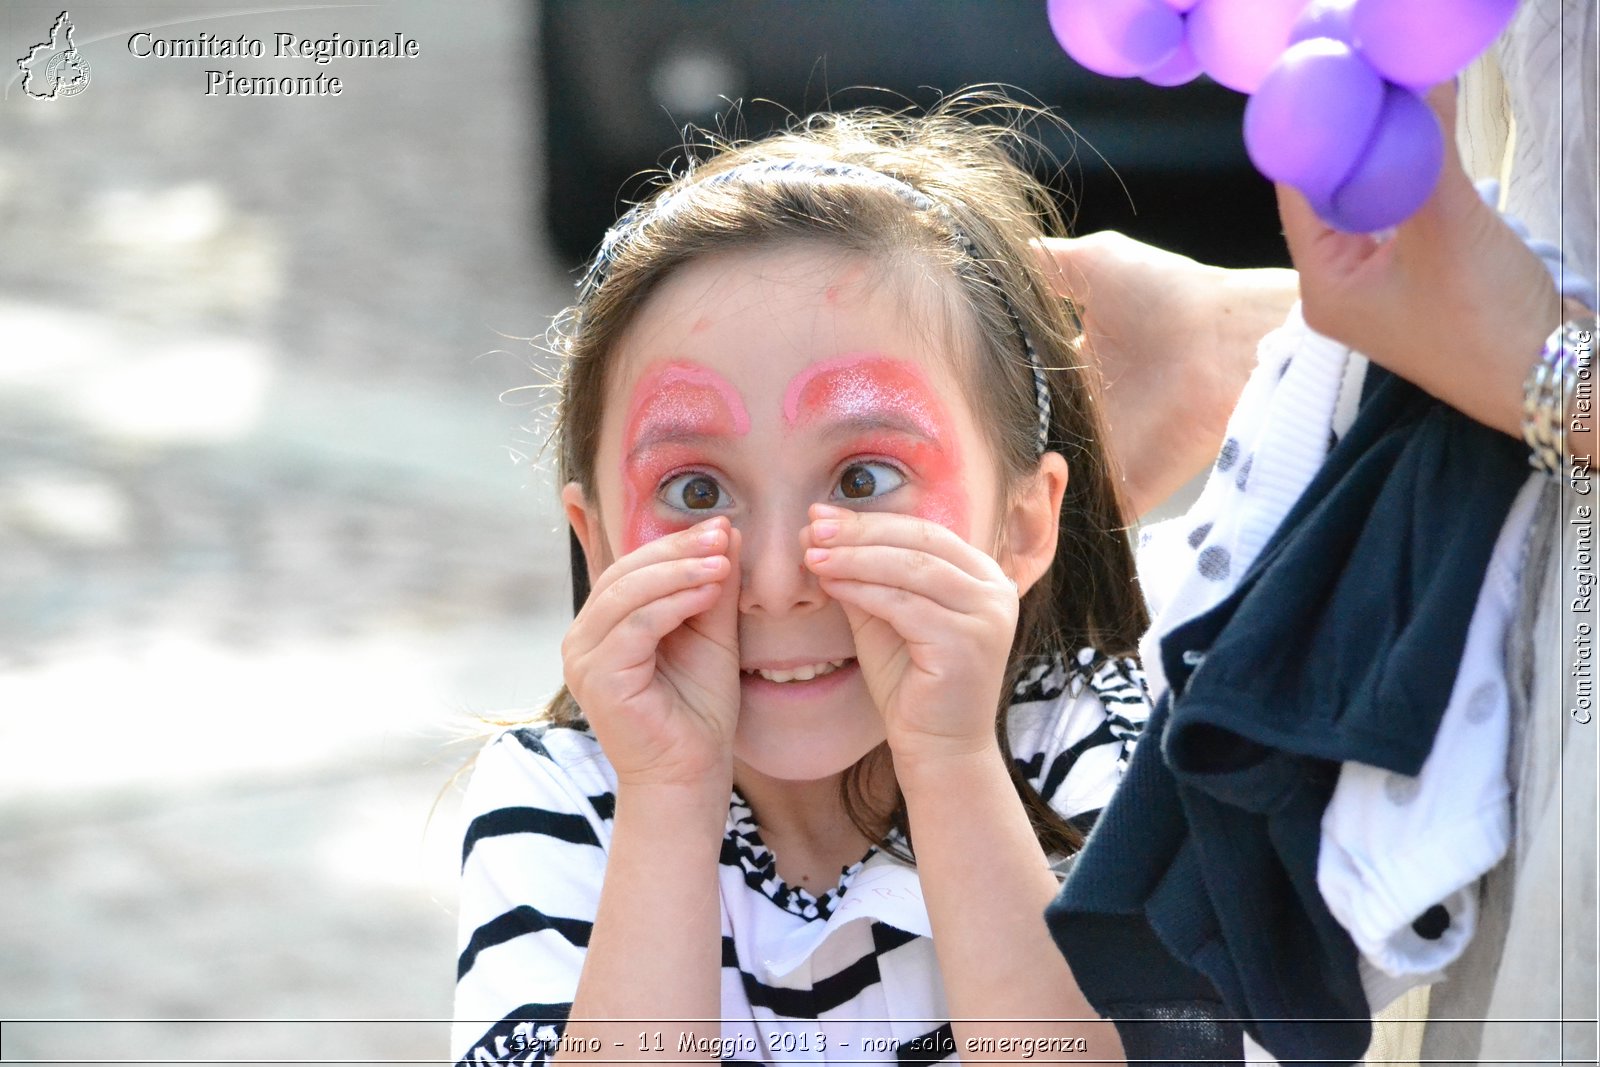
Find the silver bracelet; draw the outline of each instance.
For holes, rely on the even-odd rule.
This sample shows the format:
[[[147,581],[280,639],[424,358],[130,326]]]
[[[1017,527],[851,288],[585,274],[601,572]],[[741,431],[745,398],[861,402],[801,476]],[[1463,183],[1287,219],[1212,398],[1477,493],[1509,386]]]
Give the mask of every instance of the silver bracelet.
[[[1522,436],[1530,451],[1529,464],[1552,478],[1563,476],[1567,455],[1566,440],[1569,412],[1573,420],[1592,417],[1593,391],[1592,371],[1593,327],[1569,320],[1556,329],[1545,342],[1540,358],[1523,383]],[[1573,410],[1575,399],[1580,401],[1579,410]]]

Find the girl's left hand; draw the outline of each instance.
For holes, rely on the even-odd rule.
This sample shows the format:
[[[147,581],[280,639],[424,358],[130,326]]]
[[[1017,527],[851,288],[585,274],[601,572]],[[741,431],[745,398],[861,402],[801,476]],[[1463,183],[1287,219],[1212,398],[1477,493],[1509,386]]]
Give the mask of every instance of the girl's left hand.
[[[842,605],[852,630],[858,663],[872,699],[884,717],[888,743],[897,762],[970,755],[996,749],[995,716],[1018,614],[1018,589],[993,558],[935,522],[908,515],[812,505],[812,523],[804,530],[806,566],[818,577],[822,591]]]

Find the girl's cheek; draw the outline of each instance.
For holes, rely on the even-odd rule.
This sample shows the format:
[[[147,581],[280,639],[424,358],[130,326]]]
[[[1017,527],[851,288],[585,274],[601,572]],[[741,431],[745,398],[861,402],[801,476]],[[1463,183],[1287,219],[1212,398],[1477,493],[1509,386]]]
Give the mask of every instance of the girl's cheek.
[[[923,495],[918,507],[914,509],[913,514],[943,526],[966,540],[969,535],[966,496],[964,489],[958,484],[932,486]]]
[[[653,505],[653,498],[647,496],[642,506],[629,505],[624,532],[624,552],[630,552],[656,539],[688,528],[692,523],[671,521],[656,514]]]
[[[855,448],[867,453],[875,452],[898,462],[911,472],[910,477],[914,483],[910,494],[911,501],[906,513],[937,523],[967,540],[970,533],[968,495],[959,456],[934,443],[912,444],[889,440],[863,440],[856,443]]]
[[[686,457],[682,455],[662,455],[660,450],[652,450],[636,462],[624,465],[623,474],[624,498],[622,539],[624,552],[630,552],[647,543],[693,525],[695,520],[687,517],[680,519],[669,513],[659,504],[656,494],[662,478],[676,461],[680,462]]]

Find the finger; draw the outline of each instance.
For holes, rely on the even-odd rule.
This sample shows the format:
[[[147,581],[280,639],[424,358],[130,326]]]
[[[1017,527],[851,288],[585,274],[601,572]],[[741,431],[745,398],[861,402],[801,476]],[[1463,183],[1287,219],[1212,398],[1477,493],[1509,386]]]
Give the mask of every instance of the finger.
[[[1415,214],[1400,226],[1400,235],[1418,240],[1434,240],[1434,231],[1447,230],[1454,225],[1459,213],[1473,214],[1485,211],[1485,206],[1465,168],[1456,136],[1458,95],[1456,83],[1452,80],[1435,86],[1425,94],[1425,99],[1441,124],[1444,140],[1444,152],[1439,179],[1429,197]]]
[[[1294,265],[1301,273],[1303,295],[1309,295],[1318,281],[1326,281],[1354,270],[1372,255],[1378,242],[1370,235],[1345,233],[1330,226],[1318,216],[1305,196],[1292,186],[1279,182],[1275,187],[1284,234]]]
[[[819,585],[826,594],[848,608],[854,608],[886,624],[911,648],[950,648],[956,645],[963,647],[978,639],[992,637],[996,632],[994,619],[979,619],[961,612],[949,610],[926,596],[900,586],[847,579],[819,578]]]
[[[591,590],[591,596],[599,593],[612,583],[637,570],[667,560],[724,553],[731,524],[726,516],[719,515],[705,520],[686,529],[650,541],[617,559],[602,571]]]
[[[725,554],[663,560],[623,573],[592,594],[574,622],[569,638],[580,643],[599,644],[607,634],[623,625],[628,618],[653,603],[682,591],[718,583],[730,573],[730,561]],[[708,598],[702,608],[709,607],[713,599]]]
[[[596,676],[604,678],[611,693],[620,699],[628,699],[647,688],[656,670],[656,651],[662,640],[695,615],[707,610],[716,599],[720,587],[714,584],[682,589],[638,606],[602,635],[597,643],[585,648],[580,640],[570,649],[564,641],[563,651],[568,683],[581,689],[585,679]]]
[[[741,582],[740,555],[742,548],[742,532],[734,528],[730,533],[726,558],[729,564],[727,573],[721,580],[718,595],[706,611],[688,620],[689,627],[730,652],[736,665],[738,658],[737,630],[738,626],[738,606]]]
[[[805,555],[806,564],[820,579],[849,580],[897,587],[921,596],[943,609],[970,615],[986,614],[1000,606],[999,594],[1003,591],[1014,595],[1014,587],[1002,579],[992,584],[975,578],[949,561],[920,550],[873,544],[810,548]]]
[[[918,516],[887,512],[859,512],[823,504],[813,504],[810,509],[809,539],[811,545],[826,548],[853,545],[872,544],[919,550],[947,561],[973,577],[985,580],[1000,576],[999,567],[992,557],[944,526]]]

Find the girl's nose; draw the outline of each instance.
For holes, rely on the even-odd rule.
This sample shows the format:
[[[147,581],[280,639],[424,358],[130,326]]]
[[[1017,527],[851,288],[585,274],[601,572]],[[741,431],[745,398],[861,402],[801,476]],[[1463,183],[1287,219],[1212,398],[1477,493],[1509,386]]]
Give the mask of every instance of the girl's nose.
[[[787,522],[781,517],[753,520],[740,525],[743,540],[741,548],[741,583],[738,609],[743,613],[761,613],[774,616],[812,609],[820,605],[824,598],[815,576],[805,565],[799,537],[807,519],[803,511]]]

